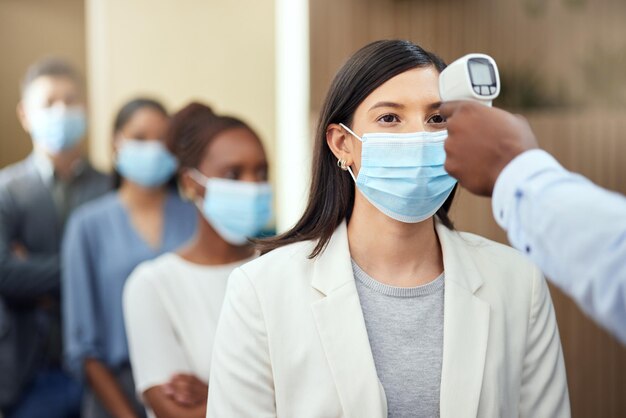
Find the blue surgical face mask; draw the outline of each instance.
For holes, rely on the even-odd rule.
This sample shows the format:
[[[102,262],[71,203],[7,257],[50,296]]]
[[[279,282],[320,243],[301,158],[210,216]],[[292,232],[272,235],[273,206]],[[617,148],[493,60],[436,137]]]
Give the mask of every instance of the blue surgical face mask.
[[[116,169],[121,176],[144,187],[157,187],[162,185],[168,181],[174,174],[178,166],[177,161],[173,155],[167,150],[161,141],[157,140],[142,140],[124,139],[118,151],[116,162]]]
[[[251,238],[257,236],[272,218],[272,189],[268,182],[257,183],[218,178],[208,178],[195,169],[190,172],[191,177],[198,183],[205,187],[204,199],[196,204],[209,223],[224,240],[233,245],[244,245]]]
[[[396,220],[407,223],[415,223],[423,221],[434,215],[450,195],[456,183],[455,179],[448,175],[444,168],[445,157],[444,144],[448,131],[405,133],[366,133],[361,138],[341,123],[343,128],[362,142],[361,165],[357,178],[349,168],[349,170],[358,188],[368,201],[383,213]]]
[[[86,118],[84,110],[79,107],[68,108],[55,106],[48,108],[27,109],[27,116],[30,127],[30,133],[34,143],[50,153],[55,154],[71,148],[76,145],[85,134],[86,128]]]

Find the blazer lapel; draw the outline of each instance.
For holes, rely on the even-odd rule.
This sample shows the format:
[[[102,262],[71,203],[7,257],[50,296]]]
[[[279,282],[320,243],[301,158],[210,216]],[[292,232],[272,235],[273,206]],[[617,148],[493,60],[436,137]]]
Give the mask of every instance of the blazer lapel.
[[[336,386],[337,391],[346,417],[387,417],[387,412],[384,391],[378,379],[353,275],[350,259],[346,227],[345,223],[338,227],[328,246],[315,262],[312,286],[322,294],[322,298],[312,303],[312,309],[318,331]]]
[[[460,235],[438,224],[437,231],[443,251],[446,280],[444,310],[444,339],[440,402],[440,418],[473,418],[477,416],[482,384],[488,338],[490,309],[489,305],[474,294],[482,284],[482,278],[474,263],[474,257],[466,248],[467,244]]]

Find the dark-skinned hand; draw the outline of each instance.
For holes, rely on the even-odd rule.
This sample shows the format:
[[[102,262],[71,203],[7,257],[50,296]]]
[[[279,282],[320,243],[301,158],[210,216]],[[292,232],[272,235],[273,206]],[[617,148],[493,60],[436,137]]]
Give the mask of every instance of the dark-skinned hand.
[[[470,101],[454,101],[443,103],[440,109],[441,115],[447,119],[448,138],[445,143],[446,158],[445,167],[447,172],[458,180],[460,184],[474,194],[485,196],[491,196],[497,179],[506,165],[518,155],[528,150],[538,147],[536,139],[528,123],[523,117],[512,114],[500,109],[489,107]]]
[[[167,384],[163,385],[163,390],[168,396],[181,405],[186,406],[195,406],[201,404],[206,404],[208,393],[208,385],[192,375],[186,374],[175,374]]]

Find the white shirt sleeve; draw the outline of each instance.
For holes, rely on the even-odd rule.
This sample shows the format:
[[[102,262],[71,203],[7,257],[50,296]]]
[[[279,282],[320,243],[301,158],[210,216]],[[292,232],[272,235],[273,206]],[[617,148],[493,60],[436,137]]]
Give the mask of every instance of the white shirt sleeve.
[[[185,354],[174,329],[172,323],[159,295],[154,275],[159,273],[148,262],[138,266],[129,278],[125,286],[123,298],[124,315],[131,363],[137,394],[141,397],[144,392],[152,387],[167,383],[175,373],[192,373]]]
[[[498,224],[507,231],[509,240],[514,247],[526,253],[559,288],[576,300],[582,309],[626,344],[626,197],[603,189],[582,176],[567,171],[549,154],[541,150],[531,150],[520,155],[507,165],[497,180],[493,195],[493,211]]]

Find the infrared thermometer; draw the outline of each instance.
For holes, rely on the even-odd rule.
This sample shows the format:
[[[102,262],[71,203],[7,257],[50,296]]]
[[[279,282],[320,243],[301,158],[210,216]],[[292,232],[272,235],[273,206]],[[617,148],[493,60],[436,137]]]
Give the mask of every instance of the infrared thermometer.
[[[443,70],[440,75],[439,82],[440,95],[443,102],[455,100],[473,100],[488,106],[492,106],[492,101],[497,98],[500,92],[500,82],[498,69],[495,60],[488,55],[473,53],[465,56],[455,61]]]

